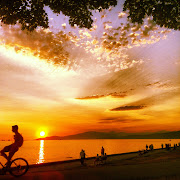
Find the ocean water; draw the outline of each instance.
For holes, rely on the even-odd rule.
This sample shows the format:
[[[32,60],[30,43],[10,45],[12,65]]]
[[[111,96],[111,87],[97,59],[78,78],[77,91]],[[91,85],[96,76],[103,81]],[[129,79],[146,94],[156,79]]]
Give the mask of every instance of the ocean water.
[[[110,154],[115,154],[136,151],[144,149],[145,149],[146,144],[148,145],[153,144],[155,149],[160,148],[161,148],[161,144],[171,143],[172,146],[177,143],[177,145],[180,141],[180,139],[171,139],[173,140],[165,139],[95,139],[91,140],[44,140],[36,141],[38,140],[30,141],[25,141],[23,145],[19,150],[14,156],[13,158],[20,157],[22,157],[28,160],[29,164],[36,164],[48,162],[60,161],[64,160],[77,159],[80,157],[79,154],[82,148],[83,150],[84,148],[86,155],[87,153],[87,157],[91,157],[95,156],[101,152],[101,147],[103,146],[105,150],[105,153]],[[5,146],[10,144],[12,142],[6,141],[0,141],[0,149],[1,149]],[[0,162],[5,163],[4,157],[0,156]]]

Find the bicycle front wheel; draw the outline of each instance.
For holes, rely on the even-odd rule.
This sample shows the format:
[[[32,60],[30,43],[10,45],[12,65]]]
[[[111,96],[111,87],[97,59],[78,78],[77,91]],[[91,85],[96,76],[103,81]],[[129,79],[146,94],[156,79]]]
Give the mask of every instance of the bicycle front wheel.
[[[23,175],[28,171],[29,167],[28,162],[23,158],[17,158],[13,160],[12,161],[10,166],[9,173],[13,176],[18,177]]]

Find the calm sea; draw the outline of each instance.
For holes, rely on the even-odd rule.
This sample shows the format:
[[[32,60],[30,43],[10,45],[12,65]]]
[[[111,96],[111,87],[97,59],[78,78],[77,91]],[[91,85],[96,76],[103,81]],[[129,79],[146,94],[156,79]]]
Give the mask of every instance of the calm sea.
[[[28,160],[29,164],[33,164],[58,161],[74,159],[78,159],[81,149],[84,149],[88,157],[96,156],[96,154],[100,154],[101,149],[102,145],[105,149],[105,151],[109,156],[109,154],[113,154],[129,152],[136,151],[143,149],[145,149],[146,144],[148,145],[153,144],[155,149],[160,148],[162,143],[164,144],[167,143],[171,143],[172,146],[177,143],[177,145],[180,141],[180,139],[171,139],[173,140],[165,139],[94,139],[92,140],[49,140],[43,141],[45,140],[37,141],[25,141],[24,144],[15,155],[14,158],[17,157],[22,157]],[[0,141],[0,149],[1,149],[5,146],[11,143],[12,142]],[[0,156],[0,161],[4,163],[3,157]]]

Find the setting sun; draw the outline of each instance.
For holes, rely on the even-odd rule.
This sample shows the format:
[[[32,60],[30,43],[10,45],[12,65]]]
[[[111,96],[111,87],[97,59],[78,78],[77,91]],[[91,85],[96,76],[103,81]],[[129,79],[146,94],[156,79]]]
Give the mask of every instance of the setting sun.
[[[36,138],[42,138],[47,137],[49,133],[49,129],[46,127],[39,127],[36,131]]]
[[[41,137],[44,137],[45,136],[45,132],[43,131],[41,131],[40,134]]]

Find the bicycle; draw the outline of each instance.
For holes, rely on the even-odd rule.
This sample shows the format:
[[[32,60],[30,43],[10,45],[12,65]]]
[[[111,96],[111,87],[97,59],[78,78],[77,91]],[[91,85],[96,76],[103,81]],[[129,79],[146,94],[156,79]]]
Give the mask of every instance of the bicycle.
[[[2,174],[5,175],[7,171],[8,172],[13,176],[15,177],[19,177],[27,173],[28,169],[29,169],[29,165],[27,161],[28,160],[26,160],[23,158],[17,158],[15,159],[11,161],[10,160],[10,164],[8,167],[7,164],[3,165],[0,161],[0,165],[2,166]]]

